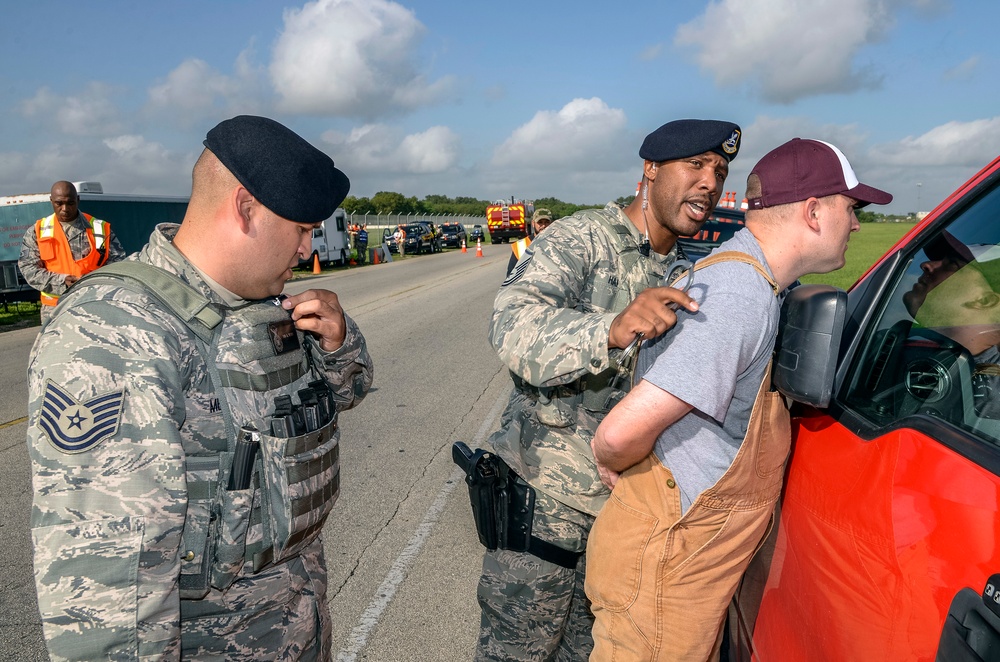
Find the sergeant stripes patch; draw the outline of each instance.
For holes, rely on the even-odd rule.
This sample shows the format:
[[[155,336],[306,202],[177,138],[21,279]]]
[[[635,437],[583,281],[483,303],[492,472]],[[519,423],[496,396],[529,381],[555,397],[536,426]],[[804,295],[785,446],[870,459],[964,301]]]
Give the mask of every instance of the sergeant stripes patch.
[[[53,446],[61,452],[74,454],[89,450],[116,433],[119,426],[124,399],[124,390],[103,394],[82,403],[50,380],[47,380],[42,403],[39,424]]]
[[[515,282],[521,278],[529,265],[533,256],[533,252],[529,248],[516,264],[510,273],[501,284],[501,288]]]

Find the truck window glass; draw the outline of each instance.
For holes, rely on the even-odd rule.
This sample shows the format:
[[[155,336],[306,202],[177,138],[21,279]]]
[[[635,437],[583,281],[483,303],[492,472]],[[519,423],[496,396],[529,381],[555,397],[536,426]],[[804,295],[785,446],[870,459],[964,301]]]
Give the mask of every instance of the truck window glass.
[[[1000,253],[1000,187],[994,186],[924,241],[903,263],[894,285],[880,305],[876,324],[872,324],[846,380],[843,402],[877,426],[890,425],[912,415],[926,415],[951,423],[989,442],[1000,443]]]

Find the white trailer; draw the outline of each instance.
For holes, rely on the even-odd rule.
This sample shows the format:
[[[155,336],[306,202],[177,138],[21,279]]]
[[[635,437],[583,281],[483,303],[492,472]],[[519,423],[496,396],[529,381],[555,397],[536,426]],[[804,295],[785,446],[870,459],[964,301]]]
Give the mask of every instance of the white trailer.
[[[347,228],[347,216],[345,210],[341,208],[337,208],[332,216],[324,221],[322,227],[313,230],[312,241],[312,252],[306,260],[300,260],[300,266],[311,265],[316,257],[322,265],[336,264],[342,266],[347,263],[351,249],[349,234]]]

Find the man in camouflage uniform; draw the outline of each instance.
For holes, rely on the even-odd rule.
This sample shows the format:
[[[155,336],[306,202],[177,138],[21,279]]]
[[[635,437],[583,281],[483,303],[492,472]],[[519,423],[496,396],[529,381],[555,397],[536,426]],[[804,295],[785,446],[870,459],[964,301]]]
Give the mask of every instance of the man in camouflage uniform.
[[[103,253],[99,260],[94,260],[95,265],[117,262],[125,258],[126,254],[110,224],[103,223],[107,236],[99,238],[100,246],[95,243],[93,224],[104,222],[87,216],[79,211],[79,195],[75,185],[67,181],[58,181],[50,188],[50,198],[53,208],[54,221],[58,219],[61,230],[60,235],[64,237],[72,258],[79,265],[73,268],[74,273],[63,273],[52,268],[42,257],[38,236],[41,219],[27,229],[23,237],[18,266],[26,282],[44,294],[40,311],[41,321],[43,325],[51,318],[55,306],[47,304],[64,293],[83,275],[95,267],[85,268],[82,264],[94,249]]]
[[[662,334],[676,322],[670,303],[695,310],[686,294],[661,285],[667,268],[678,256],[677,237],[696,233],[718,203],[731,160],[739,150],[740,130],[735,124],[720,121],[680,120],[666,124],[647,136],[638,154],[644,161],[641,195],[625,208],[611,202],[602,210],[586,210],[562,219],[536,238],[499,289],[489,336],[502,361],[510,368],[515,387],[498,431],[489,440],[500,457],[535,489],[534,517],[531,531],[538,554],[501,549],[486,553],[478,593],[482,614],[477,660],[586,660],[592,648],[592,617],[584,591],[585,548],[589,529],[609,494],[597,473],[590,446],[597,424],[628,387],[617,366],[627,346],[639,337],[651,338]]]
[[[130,260],[95,272],[62,298],[54,317],[37,339],[29,366],[29,447],[35,491],[31,516],[36,584],[46,644],[53,659],[131,659],[330,660],[331,634],[321,529],[339,487],[337,412],[352,407],[364,397],[372,380],[372,364],[358,326],[345,314],[333,292],[315,289],[283,299],[278,297],[300,257],[309,255],[312,230],[345,198],[350,184],[330,158],[282,125],[266,118],[243,116],[224,121],[210,131],[194,171],[192,196],[182,225],[158,225],[145,248]],[[307,409],[306,386],[330,390],[322,427],[306,421],[304,434],[264,435],[278,397],[299,397],[298,412]],[[240,463],[236,430],[244,430],[257,445],[249,463]],[[160,288],[106,274],[131,266]],[[310,495],[305,505],[281,480]]]

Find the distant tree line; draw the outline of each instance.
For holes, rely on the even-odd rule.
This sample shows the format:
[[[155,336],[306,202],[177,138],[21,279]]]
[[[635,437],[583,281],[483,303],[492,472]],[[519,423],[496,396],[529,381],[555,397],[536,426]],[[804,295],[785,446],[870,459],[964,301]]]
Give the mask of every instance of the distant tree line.
[[[407,197],[398,192],[380,191],[370,198],[364,197],[348,196],[341,205],[348,213],[395,214],[450,214],[464,216],[485,216],[486,207],[495,201],[484,200],[462,196],[453,198],[443,195],[427,195],[421,201],[414,196]],[[581,205],[562,201],[553,197],[544,197],[533,200],[536,209],[541,208],[549,209],[556,218],[568,216],[582,209],[599,208],[604,204]],[[890,215],[859,209],[857,216],[860,223],[911,221],[916,219],[911,215]],[[618,197],[615,202],[622,205],[628,205],[635,199],[634,195]]]
[[[446,214],[476,216],[485,216],[486,208],[495,201],[462,196],[453,198],[443,195],[427,195],[421,200],[413,196],[407,197],[397,192],[379,191],[370,198],[366,197],[348,196],[341,205],[346,212],[353,214],[363,213],[380,214]],[[558,218],[570,215],[581,209],[603,207],[603,205],[581,205],[565,202],[553,197],[546,197],[533,200],[535,208],[547,208]],[[620,198],[616,201],[627,205],[635,196]]]

